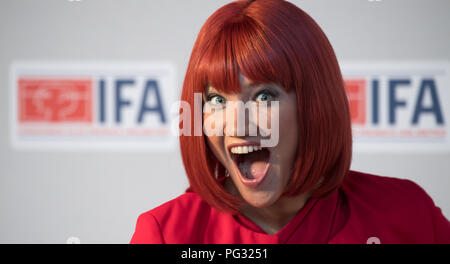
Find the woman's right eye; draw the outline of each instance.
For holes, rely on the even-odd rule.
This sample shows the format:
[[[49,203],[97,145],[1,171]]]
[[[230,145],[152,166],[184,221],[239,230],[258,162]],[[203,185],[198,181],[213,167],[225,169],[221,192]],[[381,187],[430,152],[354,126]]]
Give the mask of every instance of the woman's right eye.
[[[207,98],[207,101],[211,103],[213,105],[221,105],[225,103],[226,102],[225,98],[222,97],[222,96],[215,94],[211,95],[210,94]]]

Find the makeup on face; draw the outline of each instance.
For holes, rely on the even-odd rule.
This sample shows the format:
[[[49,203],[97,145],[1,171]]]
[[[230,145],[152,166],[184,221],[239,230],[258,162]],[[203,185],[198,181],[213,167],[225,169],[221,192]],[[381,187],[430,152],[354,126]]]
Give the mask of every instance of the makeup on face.
[[[218,112],[202,114],[205,122],[217,121],[223,132],[222,135],[208,134],[207,139],[208,145],[216,157],[228,171],[234,187],[248,204],[257,207],[265,207],[277,201],[283,192],[291,175],[296,158],[296,153],[298,144],[297,111],[297,104],[295,92],[286,92],[282,87],[275,84],[264,84],[252,85],[245,79],[241,84],[241,92],[232,94],[222,93],[210,85],[205,92],[204,103],[210,106],[220,106]],[[245,119],[243,134],[238,134],[238,123],[237,119],[227,120],[226,115],[235,116],[236,112],[230,105],[237,102],[244,104],[249,102],[266,104],[268,110],[276,110],[277,115],[272,115],[273,111],[267,111],[266,120],[268,124],[267,129],[255,135],[249,133],[251,125],[251,119]],[[264,140],[274,131],[278,132],[276,144],[268,146],[263,144]],[[259,115],[254,121],[257,128],[265,127]]]

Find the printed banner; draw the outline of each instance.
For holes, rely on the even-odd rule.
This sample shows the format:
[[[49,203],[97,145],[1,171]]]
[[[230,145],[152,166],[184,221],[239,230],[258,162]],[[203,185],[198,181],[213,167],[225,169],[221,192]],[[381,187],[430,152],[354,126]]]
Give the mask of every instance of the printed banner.
[[[11,99],[11,136],[13,145],[16,149],[111,150],[139,150],[150,151],[173,150],[176,143],[176,136],[171,129],[174,117],[171,112],[176,101],[175,66],[165,63],[56,63],[22,62],[13,64],[11,68]],[[450,115],[450,62],[403,62],[368,63],[344,62],[341,66],[349,101],[353,129],[354,151],[370,152],[450,151],[450,141],[448,119]]]
[[[172,117],[169,112],[175,100],[175,67],[168,63],[99,63],[93,62],[71,63],[18,62],[12,65],[10,74],[11,100],[11,135],[13,147],[17,149],[101,150],[136,150],[151,151],[174,150],[176,137],[171,134],[170,126]]]
[[[420,151],[450,151],[449,123],[450,113],[450,63],[430,62],[388,62],[384,63],[342,63],[341,68],[348,96],[352,121],[354,146],[355,151],[399,152]]]

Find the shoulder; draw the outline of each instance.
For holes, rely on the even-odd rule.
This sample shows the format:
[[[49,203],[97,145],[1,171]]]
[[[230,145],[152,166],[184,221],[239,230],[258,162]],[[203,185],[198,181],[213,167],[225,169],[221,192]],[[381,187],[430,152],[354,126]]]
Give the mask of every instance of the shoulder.
[[[363,196],[377,198],[377,201],[392,198],[397,198],[399,202],[411,201],[411,198],[415,198],[422,199],[428,196],[421,186],[410,180],[376,175],[354,171],[350,171],[344,182],[343,188],[347,191],[353,194],[361,195]]]
[[[139,215],[137,222],[135,232],[130,243],[196,243],[196,237],[191,233],[195,230],[202,230],[198,227],[205,224],[212,209],[199,195],[193,192],[188,192],[177,197],[153,209]]]
[[[432,203],[431,199],[421,186],[410,180],[406,179],[402,179],[376,175],[354,171],[350,171],[349,175],[344,182],[343,187],[344,192],[352,199],[358,201],[358,203],[372,209],[379,209],[386,213],[391,210],[397,214],[404,212],[417,212],[417,210],[428,208]]]
[[[410,180],[381,176],[354,171],[350,171],[342,186],[342,189],[347,197],[353,219],[360,223],[362,229],[374,231],[379,234],[384,234],[386,240],[392,243],[416,242],[429,243],[437,241],[437,232],[444,232],[448,234],[450,227],[448,220],[443,216],[441,210],[436,206],[431,198],[422,187]]]
[[[212,208],[197,194],[193,192],[188,192],[181,195],[176,198],[165,203],[143,214],[153,215],[160,223],[164,223],[166,225],[172,223],[172,221],[180,219],[184,219],[184,221],[191,220],[191,218],[197,218],[202,216],[206,213],[207,214]]]

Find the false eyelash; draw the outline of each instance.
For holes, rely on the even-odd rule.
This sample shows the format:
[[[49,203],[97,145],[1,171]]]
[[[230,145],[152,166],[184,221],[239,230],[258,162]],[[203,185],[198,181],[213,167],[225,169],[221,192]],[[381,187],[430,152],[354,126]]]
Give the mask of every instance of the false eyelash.
[[[255,100],[257,97],[258,96],[262,93],[268,94],[269,95],[274,98],[278,97],[278,93],[272,91],[268,89],[262,89],[262,90],[256,93],[254,97]]]
[[[208,94],[206,98],[206,101],[211,101],[213,97],[217,96],[221,96],[220,95],[213,93],[209,94]]]

